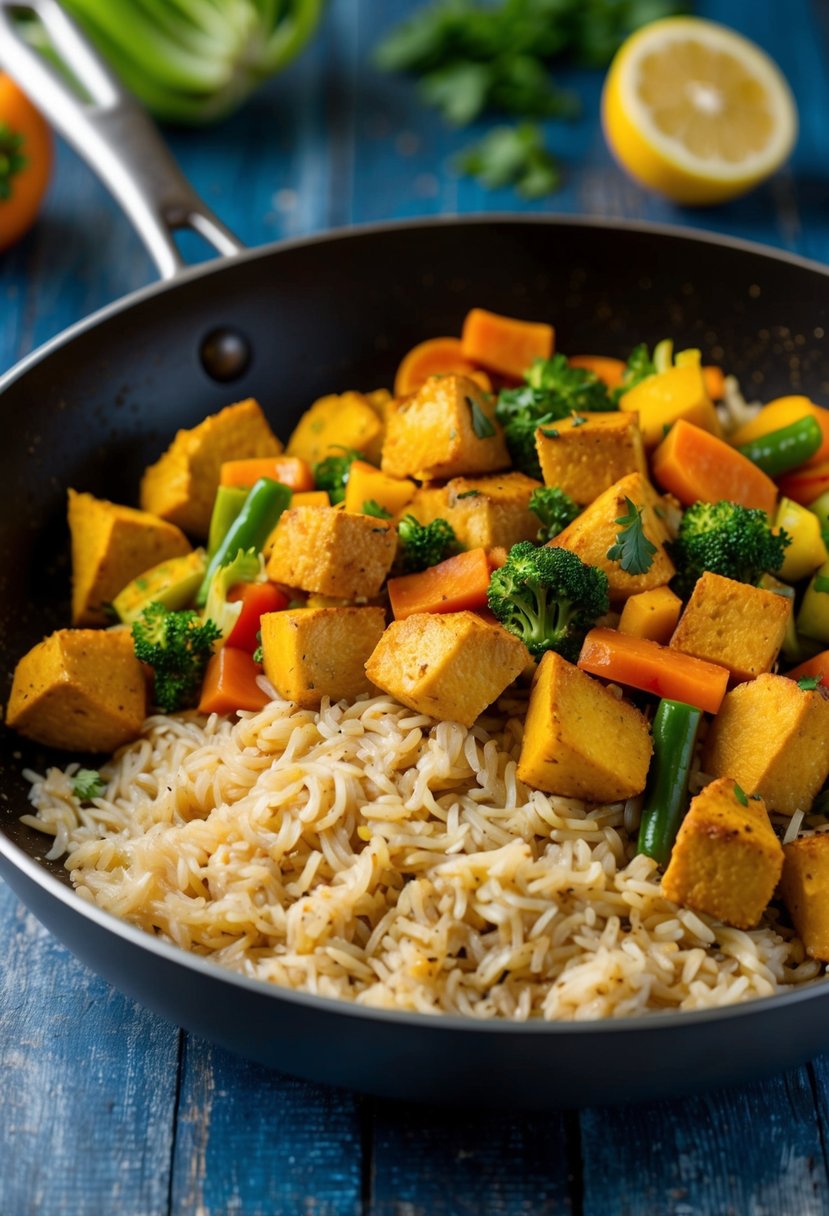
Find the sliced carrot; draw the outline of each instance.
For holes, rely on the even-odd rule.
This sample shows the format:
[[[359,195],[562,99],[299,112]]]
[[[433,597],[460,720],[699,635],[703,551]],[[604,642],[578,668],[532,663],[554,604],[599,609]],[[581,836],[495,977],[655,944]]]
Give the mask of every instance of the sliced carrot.
[[[829,461],[824,461],[819,464],[805,466],[779,478],[778,485],[781,495],[789,498],[802,505],[807,506],[829,489]]]
[[[715,365],[706,365],[701,368],[706,391],[711,399],[716,401],[721,400],[725,394],[725,376],[723,370],[719,367]]]
[[[459,554],[421,572],[390,579],[386,585],[395,619],[403,619],[416,613],[432,612],[441,613],[480,609],[486,606],[491,567],[484,548],[476,548]]]
[[[567,358],[570,366],[592,371],[610,389],[614,389],[620,386],[625,368],[625,362],[619,359],[600,355],[578,355]]]
[[[814,417],[820,426],[823,433],[823,441],[819,449],[804,467],[811,467],[829,461],[829,411],[814,403],[807,397],[799,395],[790,395],[773,400],[761,408],[757,414],[729,437],[729,441],[737,447],[794,423],[808,416]]]
[[[549,359],[553,353],[555,332],[552,326],[542,323],[519,320],[476,308],[468,313],[463,325],[461,347],[463,355],[471,361],[497,373],[521,378],[536,358]]]
[[[646,640],[605,628],[595,628],[587,634],[577,665],[591,674],[645,691],[658,697],[681,701],[713,714],[718,712],[727,688],[730,673],[724,668]]]
[[[220,485],[249,488],[261,477],[266,477],[284,484],[293,491],[309,491],[314,489],[314,480],[310,465],[302,458],[290,456],[267,457],[227,461],[221,465]]]
[[[413,347],[404,357],[399,366],[394,380],[394,396],[399,397],[416,392],[430,376],[438,374],[459,374],[469,376],[476,371],[476,365],[463,354],[460,338],[452,337],[439,337],[426,340]]]
[[[818,677],[822,685],[829,687],[829,650],[825,650],[784,674],[786,677],[797,681],[805,677]]]
[[[662,488],[672,493],[685,506],[697,501],[716,502],[724,499],[751,508],[759,508],[770,514],[774,511],[778,490],[770,478],[746,457],[719,438],[681,418],[675,422],[662,442],[653,454],[651,467],[654,478]]]
[[[256,683],[256,678],[263,671],[248,652],[224,645],[208,662],[198,708],[201,713],[231,714],[239,710],[258,711],[268,704],[269,698]]]
[[[293,492],[291,502],[291,507],[307,506],[318,507],[325,507],[330,506],[330,500],[328,492],[323,490],[312,490],[308,491]]]

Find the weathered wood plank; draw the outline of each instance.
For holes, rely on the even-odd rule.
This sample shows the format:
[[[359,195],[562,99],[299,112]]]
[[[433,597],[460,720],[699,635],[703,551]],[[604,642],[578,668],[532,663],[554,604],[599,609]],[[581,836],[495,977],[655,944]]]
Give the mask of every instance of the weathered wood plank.
[[[178,1216],[220,1216],[231,1211],[251,1216],[359,1216],[362,1185],[362,1159],[359,1099],[355,1095],[282,1076],[236,1057],[190,1036],[184,1054],[173,1165],[172,1210]]]
[[[766,1082],[669,1102],[613,1110],[599,1109],[583,1112],[580,1121],[585,1216],[696,1216],[710,1213],[761,1216],[796,1213],[800,1216],[823,1216],[829,1207],[829,1184],[820,1128],[807,1069],[798,1069]]]
[[[568,1149],[576,1128],[574,1117],[559,1113],[524,1115],[498,1111],[454,1110],[380,1102],[375,1105],[372,1126],[372,1150],[370,1199],[366,1216],[443,1216],[516,1216],[520,1213],[549,1216],[575,1212],[578,1182],[569,1176]]]
[[[0,985],[0,1211],[6,1216],[25,1216],[48,1212],[50,1216],[100,1216],[104,1211],[126,1216],[149,1216],[167,1211],[180,1032],[118,994],[76,961],[16,901],[10,889],[0,883],[0,920],[5,926]]]

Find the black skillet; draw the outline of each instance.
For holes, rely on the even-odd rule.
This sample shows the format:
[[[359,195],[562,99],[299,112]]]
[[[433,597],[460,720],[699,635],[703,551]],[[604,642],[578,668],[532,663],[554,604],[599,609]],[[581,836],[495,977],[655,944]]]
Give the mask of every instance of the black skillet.
[[[6,695],[16,659],[46,632],[69,620],[65,486],[74,485],[117,500],[135,498],[140,470],[164,448],[174,432],[233,400],[255,394],[283,437],[303,408],[321,393],[389,384],[400,355],[424,336],[456,332],[470,305],[556,322],[560,349],[625,355],[636,342],[670,336],[738,374],[749,394],[829,393],[829,274],[820,266],[743,243],[627,224],[561,219],[467,218],[375,227],[246,251],[191,192],[149,123],[89,51],[53,0],[30,1],[93,100],[81,104],[12,31],[9,0],[0,0],[0,61],[38,99],[52,121],[89,157],[143,234],[165,281],[133,294],[56,338],[0,380],[0,698]],[[28,808],[21,768],[64,762],[0,729],[0,873],[35,914],[97,973],[179,1025],[279,1069],[396,1098],[541,1107],[635,1100],[739,1081],[792,1066],[829,1047],[829,983],[723,1010],[587,1024],[510,1024],[381,1012],[283,990],[226,972],[79,900],[60,863],[43,860],[49,841],[18,822]],[[196,269],[183,270],[169,230],[183,226],[198,228],[227,257]]]

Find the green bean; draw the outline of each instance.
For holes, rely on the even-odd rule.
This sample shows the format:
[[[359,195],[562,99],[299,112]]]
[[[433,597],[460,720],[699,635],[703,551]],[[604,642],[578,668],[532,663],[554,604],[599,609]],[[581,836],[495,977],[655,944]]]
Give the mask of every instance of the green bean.
[[[823,431],[814,416],[806,416],[787,426],[767,434],[740,446],[738,450],[770,477],[777,477],[798,467],[810,459],[821,447],[823,440]]]
[[[653,724],[654,753],[640,823],[637,851],[651,857],[663,866],[669,860],[675,839],[689,802],[688,779],[702,713],[698,708],[678,701],[662,699],[658,707]]]
[[[291,501],[291,492],[288,487],[269,478],[260,478],[249,491],[242,507],[210,560],[196,599],[197,606],[204,607],[210,584],[216,570],[233,559],[239,551],[251,549],[261,552],[267,539],[280,516]]]
[[[248,490],[242,487],[220,486],[217,491],[210,522],[207,551],[210,558],[214,554],[223,540],[232,524],[239,514],[248,496]]]

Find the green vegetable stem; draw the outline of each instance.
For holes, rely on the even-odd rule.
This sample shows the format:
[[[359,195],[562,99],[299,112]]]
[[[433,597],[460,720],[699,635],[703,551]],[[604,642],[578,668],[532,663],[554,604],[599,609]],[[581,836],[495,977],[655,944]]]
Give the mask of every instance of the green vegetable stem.
[[[220,486],[217,491],[210,522],[208,538],[208,557],[212,557],[225,537],[230,527],[239,514],[248,496],[248,490],[241,487]]]
[[[678,830],[689,803],[688,779],[702,713],[699,709],[682,702],[662,699],[659,705],[653,723],[654,754],[641,817],[637,851],[652,858],[662,865],[668,862]]]
[[[769,433],[739,447],[738,450],[770,477],[777,477],[802,465],[817,452],[823,441],[823,433],[817,420],[811,416],[807,416],[787,426]]]
[[[269,478],[260,478],[249,491],[244,504],[209,561],[205,575],[196,598],[197,606],[204,607],[215,570],[231,562],[239,551],[254,549],[257,553],[261,552],[268,537],[291,500],[291,491],[285,486]]]

